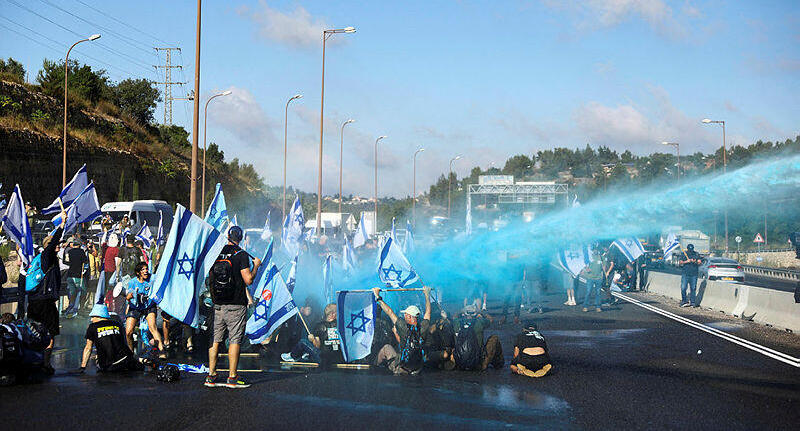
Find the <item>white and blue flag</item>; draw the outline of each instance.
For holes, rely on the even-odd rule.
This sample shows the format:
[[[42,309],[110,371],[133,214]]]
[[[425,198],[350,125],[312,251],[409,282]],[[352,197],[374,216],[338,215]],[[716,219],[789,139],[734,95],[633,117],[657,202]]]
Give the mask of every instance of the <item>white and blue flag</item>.
[[[623,238],[620,238],[614,241],[612,245],[616,246],[628,260],[630,262],[634,261],[645,252],[642,244],[637,238],[633,237],[627,237]]]
[[[175,221],[172,225],[166,246],[152,282],[151,297],[163,311],[188,325],[197,328],[199,321],[199,295],[206,289],[204,283],[211,267],[228,240],[209,224],[179,204],[176,210]]]
[[[677,238],[677,237],[674,233],[670,233],[665,241],[663,249],[664,253],[663,255],[665,259],[669,257],[675,249],[680,248],[680,243]]]
[[[368,239],[368,235],[366,229],[364,217],[364,213],[362,211],[360,218],[359,224],[357,229],[353,237],[353,247],[358,248],[362,246],[366,243]]]
[[[343,355],[346,362],[356,361],[369,355],[374,337],[376,310],[376,303],[372,292],[359,292],[339,291],[337,299],[337,307],[338,313],[337,324],[341,342]]]
[[[305,221],[303,212],[299,197],[296,197],[290,211],[286,216],[283,226],[283,230],[281,240],[282,245],[288,256],[295,256],[299,254]]]
[[[298,258],[296,254],[292,262],[286,282],[288,288],[290,292],[293,292],[296,282],[296,270]]]
[[[472,233],[472,222],[471,209],[471,205],[468,204],[466,209],[465,224],[465,234],[467,235],[471,235]]]
[[[272,239],[272,233],[270,225],[271,225],[271,211],[269,211],[266,219],[264,227],[261,234],[261,239],[264,241],[268,241]]]
[[[10,197],[6,212],[0,220],[3,229],[6,233],[20,248],[22,262],[27,266],[33,259],[35,254],[32,233],[25,210],[25,204],[20,191],[19,185],[15,185],[14,191]]]
[[[353,249],[346,235],[344,237],[344,242],[342,254],[342,267],[344,272],[349,274],[355,271],[356,263]]]
[[[138,240],[142,241],[143,245],[147,248],[151,248],[154,243],[154,238],[151,231],[147,225],[146,220],[139,231],[135,236]]]
[[[218,231],[222,232],[228,221],[228,214],[224,196],[220,183],[217,183],[214,197],[205,215],[205,221],[214,227]]]
[[[333,290],[334,292],[333,283],[333,277],[332,256],[328,254],[323,264],[322,270],[323,274],[323,293],[327,303],[331,303],[333,300]]]
[[[238,221],[237,214],[234,214],[233,218],[230,220],[230,224],[229,227],[235,226],[239,226]]]
[[[73,202],[89,184],[86,167],[85,163],[76,173],[70,181],[62,190],[58,197],[47,207],[42,209],[41,213],[46,215],[61,212],[62,208],[66,208],[73,203]]]
[[[253,314],[246,323],[246,334],[252,344],[260,344],[288,319],[297,314],[297,308],[291,293],[279,272],[277,267],[273,264],[263,277],[262,287],[257,298]]]
[[[568,272],[574,277],[578,277],[581,271],[591,262],[592,250],[589,245],[577,245],[561,250],[558,253],[558,261],[561,267]]]
[[[407,220],[406,227],[406,234],[403,245],[403,251],[406,256],[410,255],[414,253],[415,248],[413,234],[412,226],[409,220]]]
[[[72,231],[80,224],[86,222],[91,222],[102,215],[98,201],[94,184],[90,183],[73,201],[71,205],[66,210],[66,220],[63,231],[62,238],[66,237],[68,233]],[[62,222],[60,214],[51,219],[54,225],[59,226]]]
[[[395,224],[395,217],[393,217],[392,220],[392,225],[391,229],[390,238],[394,241],[398,240],[397,239]]]
[[[413,284],[419,281],[419,277],[410,264],[407,258],[396,244],[392,238],[387,238],[379,256],[378,267],[378,275],[381,281],[387,285],[397,288],[402,288]]]
[[[159,212],[159,222],[156,236],[155,241],[156,246],[159,246],[164,244],[166,239],[165,239],[163,227],[163,213],[160,209]]]

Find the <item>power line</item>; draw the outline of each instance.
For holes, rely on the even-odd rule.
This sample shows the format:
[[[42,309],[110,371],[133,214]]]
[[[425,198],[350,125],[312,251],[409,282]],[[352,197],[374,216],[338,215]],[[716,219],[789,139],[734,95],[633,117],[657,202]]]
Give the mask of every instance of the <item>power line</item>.
[[[81,0],[75,0],[79,3],[90,9],[119,23],[141,34],[149,37],[161,43],[166,45],[170,45],[170,43],[162,40],[154,36],[144,32],[139,29],[128,24],[88,4]]]
[[[47,21],[72,34],[78,37],[84,38],[85,36],[66,27],[34,11],[20,4],[13,0],[6,0],[9,2],[24,10],[25,10]],[[150,71],[150,67],[143,63],[136,60],[129,60],[126,55],[115,50],[111,48],[106,45],[99,42],[94,42],[94,43],[108,51],[119,56],[124,58],[131,63]]]

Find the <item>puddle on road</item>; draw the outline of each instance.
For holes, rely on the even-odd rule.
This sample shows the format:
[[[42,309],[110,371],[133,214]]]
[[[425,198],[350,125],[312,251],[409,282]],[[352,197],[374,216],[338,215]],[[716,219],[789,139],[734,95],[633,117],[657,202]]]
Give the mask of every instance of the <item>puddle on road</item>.
[[[547,330],[545,336],[552,336],[575,337],[584,338],[589,337],[596,338],[600,337],[605,338],[621,338],[646,331],[644,328],[634,328],[630,329],[622,329],[600,330]]]

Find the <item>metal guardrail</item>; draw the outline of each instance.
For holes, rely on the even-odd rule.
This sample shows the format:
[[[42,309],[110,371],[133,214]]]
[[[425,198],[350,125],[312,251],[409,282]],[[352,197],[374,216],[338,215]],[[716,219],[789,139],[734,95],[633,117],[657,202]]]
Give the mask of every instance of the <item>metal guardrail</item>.
[[[766,277],[794,281],[800,281],[800,271],[784,269],[772,268],[747,265],[741,265],[745,273]]]

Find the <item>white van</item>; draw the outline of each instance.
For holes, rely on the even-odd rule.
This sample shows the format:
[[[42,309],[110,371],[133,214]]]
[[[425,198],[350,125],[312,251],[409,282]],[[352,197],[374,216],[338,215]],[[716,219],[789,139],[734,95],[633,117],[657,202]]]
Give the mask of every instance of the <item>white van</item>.
[[[163,212],[163,227],[165,235],[169,232],[173,219],[173,211],[171,207],[167,202],[159,200],[139,200],[131,202],[109,202],[102,205],[101,211],[104,215],[108,215],[116,222],[120,221],[127,214],[133,224],[132,232],[136,234],[146,220],[146,222],[154,237],[157,233],[160,215],[159,211]],[[99,225],[93,225],[92,230],[99,229]]]

